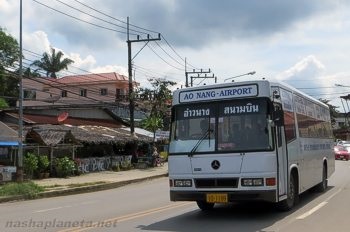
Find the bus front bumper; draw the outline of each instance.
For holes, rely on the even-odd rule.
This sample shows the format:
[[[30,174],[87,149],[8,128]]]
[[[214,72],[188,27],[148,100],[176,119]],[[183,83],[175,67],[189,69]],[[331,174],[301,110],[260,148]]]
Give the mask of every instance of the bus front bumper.
[[[173,201],[206,201],[206,195],[210,193],[227,193],[228,195],[228,202],[247,201],[257,201],[276,202],[277,200],[276,194],[276,190],[266,190],[264,191],[243,191],[215,192],[193,191],[170,191],[170,200]]]

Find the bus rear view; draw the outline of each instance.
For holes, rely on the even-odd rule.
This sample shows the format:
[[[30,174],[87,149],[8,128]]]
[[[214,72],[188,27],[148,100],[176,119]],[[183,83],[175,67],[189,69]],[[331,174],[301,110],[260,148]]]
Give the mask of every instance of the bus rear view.
[[[290,132],[290,122],[285,124],[285,114],[297,113],[293,111],[283,110],[283,101],[279,91],[277,96],[269,81],[258,81],[256,82],[230,83],[177,90],[173,96],[173,103],[170,142],[169,147],[169,169],[170,197],[172,201],[196,201],[199,207],[204,210],[213,208],[215,203],[226,203],[244,200],[255,200],[271,202],[280,202],[281,208],[288,209],[292,208],[297,199],[297,195],[303,191],[300,184],[300,175],[303,175],[302,167],[296,167],[297,176],[291,177],[291,168],[298,158],[302,155],[302,151],[296,151],[301,146],[296,129],[297,123],[294,119],[294,140],[287,142],[286,134]],[[302,183],[309,187],[324,184],[328,175],[334,170],[334,162],[330,161],[332,138],[326,133],[323,139],[310,140],[309,143],[318,144],[322,143],[325,151],[320,156],[320,169],[314,180]],[[321,126],[328,125],[325,119]],[[327,173],[322,169],[327,167]],[[327,166],[323,166],[325,161]]]

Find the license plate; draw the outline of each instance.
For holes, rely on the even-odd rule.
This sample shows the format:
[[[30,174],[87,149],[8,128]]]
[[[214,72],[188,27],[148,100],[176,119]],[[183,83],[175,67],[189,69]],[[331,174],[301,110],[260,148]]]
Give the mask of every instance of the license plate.
[[[344,158],[344,156],[340,156],[340,158]]]
[[[213,194],[206,194],[206,201],[209,203],[227,203],[228,201],[228,195],[225,193],[217,193]]]

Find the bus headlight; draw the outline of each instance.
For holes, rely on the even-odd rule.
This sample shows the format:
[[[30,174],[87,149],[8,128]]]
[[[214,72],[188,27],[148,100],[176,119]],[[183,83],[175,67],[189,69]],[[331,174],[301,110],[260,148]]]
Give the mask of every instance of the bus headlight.
[[[174,182],[174,187],[192,187],[192,180],[190,179],[175,179]]]
[[[263,178],[244,178],[242,179],[241,180],[241,185],[244,186],[263,186],[264,184]]]

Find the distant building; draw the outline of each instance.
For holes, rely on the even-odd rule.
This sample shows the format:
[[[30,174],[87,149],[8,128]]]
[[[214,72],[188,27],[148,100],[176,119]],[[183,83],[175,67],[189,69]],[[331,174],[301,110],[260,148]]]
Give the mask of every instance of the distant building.
[[[23,102],[23,110],[25,118],[40,124],[60,124],[64,123],[74,125],[96,125],[113,127],[128,126],[129,117],[129,103],[128,99],[129,89],[129,82],[128,77],[113,72],[111,73],[89,74],[67,76],[57,79],[44,77],[36,78],[23,78],[24,97]],[[146,113],[135,108],[134,116],[136,122],[146,117]],[[140,84],[134,81],[132,84],[135,89]],[[63,114],[67,116],[63,122],[60,118]]]
[[[334,129],[338,129],[343,128],[347,125],[349,126],[349,121],[350,117],[349,117],[350,115],[347,113],[338,113],[338,115],[335,119],[335,124],[333,126]]]
[[[347,140],[350,141],[350,127],[349,129],[350,122],[349,124],[350,114],[348,113],[338,113],[338,115],[335,119],[335,123],[333,126],[333,132],[335,139]]]
[[[40,78],[23,78],[24,99],[23,104],[24,107],[35,106],[58,105],[72,105],[91,104],[112,103],[126,100],[129,92],[129,82],[128,77],[113,72],[111,73],[90,74],[67,76],[58,79],[42,77]],[[134,81],[132,86],[136,87],[140,84]]]

